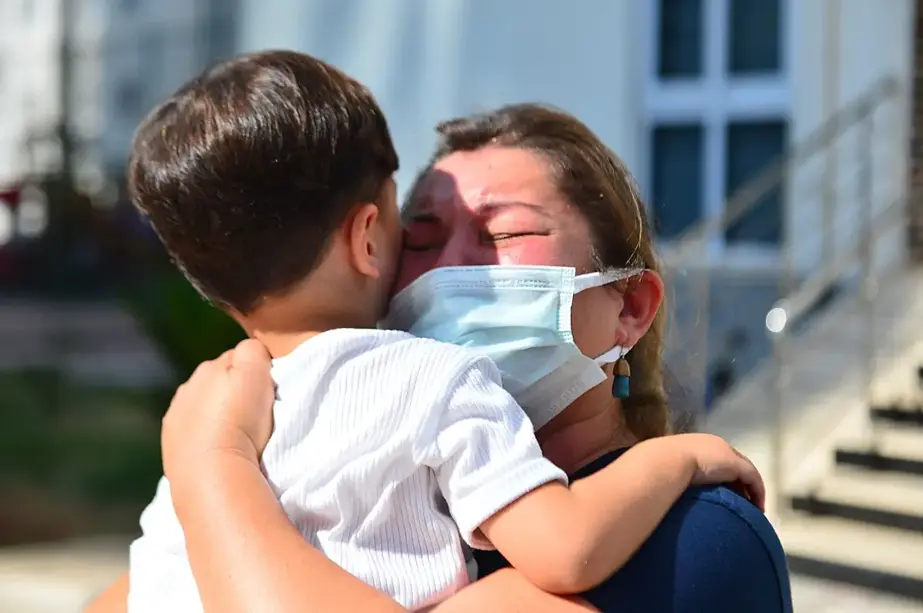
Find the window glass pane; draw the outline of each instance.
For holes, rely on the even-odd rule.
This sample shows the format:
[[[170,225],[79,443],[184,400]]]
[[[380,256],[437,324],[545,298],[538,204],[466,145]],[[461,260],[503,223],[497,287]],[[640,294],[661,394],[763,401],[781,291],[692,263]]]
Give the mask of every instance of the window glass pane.
[[[236,26],[234,16],[230,14],[218,14],[212,23],[210,34],[210,58],[213,62],[227,60],[233,55],[236,48]]]
[[[727,128],[726,171],[726,196],[730,197],[783,153],[786,139],[786,123],[781,121],[730,123]],[[760,243],[770,245],[780,245],[783,232],[783,186],[779,185],[771,190],[756,203],[735,223],[725,232],[728,242]]]
[[[660,0],[658,38],[658,75],[662,78],[685,77],[695,77],[702,73],[703,23],[702,0]]]
[[[665,238],[674,237],[702,218],[703,143],[704,131],[700,124],[657,126],[652,132],[652,189],[651,198],[655,230],[658,236]]]
[[[198,35],[202,55],[203,63],[207,65],[230,58],[234,53],[237,46],[236,33],[237,22],[236,18],[239,11],[239,0],[210,0],[207,4],[208,8],[200,23],[200,31]]]
[[[166,59],[167,43],[166,34],[159,29],[146,32],[139,39],[139,51],[143,69],[144,99],[143,103],[145,112],[161,102],[163,97],[168,93],[168,87],[164,80],[164,72],[166,68]]]
[[[780,0],[730,0],[729,23],[729,49],[728,54],[729,62],[728,69],[731,74],[737,76],[756,74],[775,73],[780,70],[781,58]]]
[[[143,111],[143,94],[139,83],[135,79],[123,81],[117,85],[115,95],[117,110],[134,121]]]

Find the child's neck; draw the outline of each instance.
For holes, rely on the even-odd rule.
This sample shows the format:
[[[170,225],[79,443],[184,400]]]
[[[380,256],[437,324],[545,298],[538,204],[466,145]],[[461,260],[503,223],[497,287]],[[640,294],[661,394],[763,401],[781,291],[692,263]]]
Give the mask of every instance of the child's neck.
[[[274,359],[287,355],[311,338],[327,331],[346,328],[374,328],[377,322],[377,317],[356,313],[343,312],[332,315],[315,313],[311,314],[303,313],[296,317],[281,317],[279,313],[255,313],[248,317],[242,323],[248,334],[263,344]]]

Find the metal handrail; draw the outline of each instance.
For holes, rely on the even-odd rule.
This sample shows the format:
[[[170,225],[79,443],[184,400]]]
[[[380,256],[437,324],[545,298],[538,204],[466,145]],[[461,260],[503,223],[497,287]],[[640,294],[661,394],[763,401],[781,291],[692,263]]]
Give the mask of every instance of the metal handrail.
[[[812,144],[816,146],[829,142],[840,133],[830,126],[835,125],[841,130],[854,124],[858,126],[856,158],[859,163],[856,187],[856,200],[862,214],[857,238],[841,253],[827,253],[817,271],[802,282],[800,286],[775,303],[766,316],[765,327],[772,341],[775,382],[776,409],[772,440],[772,467],[776,511],[780,518],[788,511],[785,503],[784,442],[784,416],[791,373],[791,339],[793,328],[819,304],[825,295],[858,266],[861,274],[861,301],[866,321],[863,344],[859,354],[868,356],[866,390],[871,390],[875,367],[874,344],[876,340],[874,304],[876,286],[874,261],[877,241],[885,231],[894,228],[893,218],[895,211],[902,212],[910,194],[905,190],[876,214],[874,190],[874,112],[878,105],[899,94],[899,84],[888,77],[871,91],[826,124]],[[843,123],[845,117],[850,118],[848,125]],[[793,154],[788,161],[799,158]],[[791,268],[791,260],[786,265]]]
[[[688,262],[702,256],[701,250],[745,215],[764,203],[763,197],[772,190],[785,183],[800,166],[813,157],[832,153],[845,135],[850,133],[851,129],[874,116],[878,109],[901,94],[901,82],[893,74],[877,80],[862,94],[828,118],[804,140],[790,148],[747,182],[727,200],[722,215],[702,220],[671,241],[668,260],[678,263]],[[711,326],[707,324],[688,327],[691,336],[676,344],[684,352],[696,358],[688,362],[692,368],[701,370],[690,377],[690,381],[701,381],[702,387],[692,392],[706,407],[710,400],[711,373],[713,365],[710,359]],[[700,279],[692,279],[691,295],[688,300],[697,318],[709,317],[712,294],[712,273],[709,266],[686,269]],[[783,296],[795,286],[796,271],[792,261],[791,238],[783,231],[784,238],[781,251],[779,286]],[[825,268],[823,260],[832,258],[836,253],[836,199],[830,199],[834,204],[824,206],[825,223],[822,229],[825,240],[832,248],[822,253],[821,271]],[[824,159],[829,163],[840,165],[834,160]],[[754,315],[760,318],[765,312]]]
[[[833,288],[852,271],[856,264],[860,264],[863,249],[861,245],[857,245],[855,250],[840,253],[837,257],[826,269],[804,281],[800,287],[788,295],[775,302],[766,316],[766,327],[770,334],[774,335],[789,331],[823,301],[826,293]],[[887,230],[892,229],[890,217],[896,213],[903,214],[907,196],[900,196],[876,215],[865,239],[873,242]]]
[[[766,315],[765,327],[773,346],[774,383],[776,402],[775,420],[772,429],[771,454],[771,481],[774,485],[773,495],[777,517],[783,518],[788,510],[785,501],[785,470],[784,461],[785,445],[784,416],[791,373],[791,342],[794,328],[820,304],[825,294],[853,272],[858,263],[861,268],[861,299],[867,321],[864,327],[865,345],[860,351],[869,362],[865,369],[867,379],[865,383],[867,392],[871,389],[875,368],[875,356],[874,345],[877,334],[874,325],[874,306],[876,287],[873,263],[876,241],[887,231],[902,221],[906,203],[913,195],[903,193],[875,216],[868,215],[861,231],[862,235],[854,248],[841,254],[820,273],[813,276],[798,289],[776,302]]]
[[[776,302],[769,312],[753,313],[757,317],[766,316],[763,322],[771,337],[776,401],[775,422],[772,427],[770,481],[775,484],[774,493],[776,509],[780,517],[786,509],[784,504],[783,415],[787,400],[787,383],[791,374],[791,334],[793,326],[815,308],[829,291],[858,264],[862,273],[863,304],[869,320],[861,353],[869,356],[868,377],[874,369],[871,347],[874,340],[873,303],[874,282],[872,267],[876,239],[894,224],[890,221],[906,200],[906,193],[879,212],[875,202],[873,149],[877,111],[887,103],[904,98],[903,88],[897,76],[889,75],[876,81],[865,91],[827,119],[806,138],[791,147],[733,193],[726,201],[721,215],[704,219],[683,232],[671,242],[671,260],[682,262],[698,256],[701,249],[763,203],[765,196],[784,184],[809,160],[824,156],[825,168],[831,164],[840,167],[839,161],[827,159],[854,130],[858,131],[855,156],[859,165],[855,198],[860,214],[858,238],[849,237],[845,244],[836,239],[839,202],[835,185],[824,185],[831,200],[824,202],[824,225],[821,231],[825,243],[818,266],[802,277],[794,261],[795,243],[787,232],[783,232],[779,273],[782,299]],[[693,362],[703,368],[704,393],[708,395],[710,324],[693,326],[697,338],[683,343],[684,348],[700,358]],[[712,279],[708,266],[699,269],[702,279],[693,283],[692,303],[699,316],[709,313]],[[836,180],[830,177],[825,173],[825,181]],[[795,290],[796,276],[800,286]]]
[[[806,160],[823,151],[847,131],[858,124],[883,103],[897,96],[900,91],[900,83],[897,77],[890,75],[878,80],[865,92],[832,116],[800,143],[782,155],[735,192],[725,203],[723,216],[706,219],[680,233],[673,243],[675,247],[670,250],[680,257],[689,249],[712,236],[722,233],[759,204],[762,197],[783,181],[791,171]]]

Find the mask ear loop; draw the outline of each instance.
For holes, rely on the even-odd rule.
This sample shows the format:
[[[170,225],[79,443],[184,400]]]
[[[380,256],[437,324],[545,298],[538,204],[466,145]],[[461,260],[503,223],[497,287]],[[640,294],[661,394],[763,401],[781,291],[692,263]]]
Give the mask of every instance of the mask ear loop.
[[[574,278],[574,294],[579,293],[590,288],[602,286],[629,278],[644,272],[644,268],[622,268],[620,269],[611,269],[601,272],[595,272],[579,275]]]
[[[630,366],[625,356],[627,355],[629,349],[622,349],[619,357],[615,364],[613,381],[612,386],[612,397],[622,399],[629,397],[630,393],[630,379],[631,373]]]

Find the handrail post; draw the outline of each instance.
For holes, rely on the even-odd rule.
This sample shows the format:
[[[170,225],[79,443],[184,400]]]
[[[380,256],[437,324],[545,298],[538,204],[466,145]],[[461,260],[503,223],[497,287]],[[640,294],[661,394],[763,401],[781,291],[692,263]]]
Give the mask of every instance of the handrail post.
[[[857,153],[859,164],[857,179],[857,200],[860,211],[861,222],[859,252],[861,275],[862,318],[866,324],[862,350],[866,353],[866,372],[864,396],[867,405],[873,401],[872,394],[877,363],[876,354],[875,298],[877,291],[875,273],[874,216],[874,151],[874,108],[870,108],[859,126],[857,142]]]
[[[837,139],[834,138],[828,145],[824,154],[824,161],[822,191],[822,212],[821,268],[826,272],[828,267],[833,265],[837,253],[836,232],[837,215],[838,171]],[[825,62],[823,94],[825,121],[836,115],[839,98],[840,48],[841,0],[829,0],[826,4],[827,10],[825,25]]]
[[[790,347],[788,314],[784,307],[776,306],[766,316],[765,326],[772,343],[772,355],[773,373],[770,392],[774,397],[774,411],[772,418],[770,449],[771,461],[769,480],[772,485],[772,499],[774,515],[779,521],[783,521],[788,509],[785,496],[784,459],[784,413],[787,400],[787,393],[790,382]]]
[[[697,307],[698,331],[698,346],[695,350],[696,356],[695,363],[701,365],[702,396],[701,400],[703,409],[708,410],[708,404],[714,400],[714,391],[711,384],[710,375],[710,368],[711,362],[709,352],[710,345],[709,338],[711,331],[710,297],[712,268],[707,264],[711,256],[711,238],[706,236],[701,245],[701,257],[705,260],[700,267],[697,277],[693,281]]]
[[[774,383],[772,392],[775,397],[775,409],[773,420],[770,448],[772,467],[771,481],[774,489],[775,516],[781,521],[788,512],[785,490],[785,415],[788,391],[791,381],[791,323],[788,311],[783,300],[766,315],[765,325],[772,342],[772,358],[774,366]],[[783,299],[794,291],[796,285],[795,248],[791,224],[783,222],[782,235],[779,287],[780,295]],[[783,198],[787,200],[790,196],[789,181],[791,173],[787,165],[780,176],[783,187]],[[792,210],[786,203],[782,210]]]

